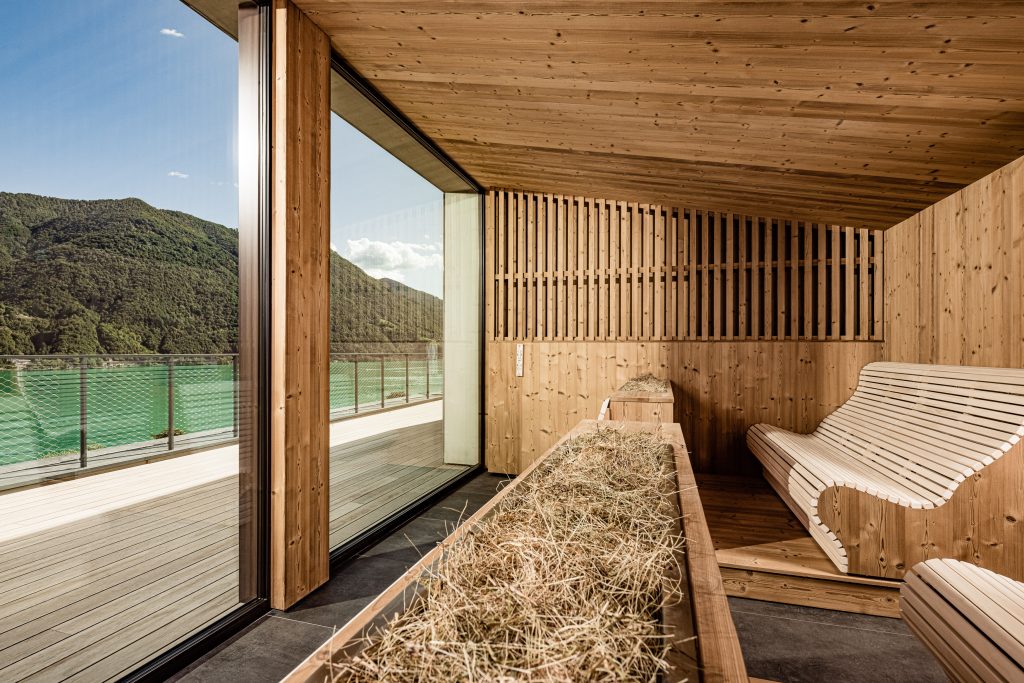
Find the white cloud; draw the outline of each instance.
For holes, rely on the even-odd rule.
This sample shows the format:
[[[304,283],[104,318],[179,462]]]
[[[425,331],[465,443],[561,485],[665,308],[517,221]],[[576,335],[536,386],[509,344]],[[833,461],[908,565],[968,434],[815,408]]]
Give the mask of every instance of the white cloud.
[[[337,246],[334,242],[330,242],[330,249],[340,255],[341,253]]]
[[[183,38],[184,34],[177,30],[172,28],[164,28],[160,30],[160,34],[176,38]]]
[[[386,277],[403,282],[405,272],[426,269],[440,269],[443,264],[443,257],[440,251],[440,245],[427,243],[412,243],[399,241],[385,242],[371,240],[365,237],[355,240],[347,240],[347,258],[373,277]]]
[[[188,174],[178,171],[170,171],[167,175],[170,177],[186,179],[190,176]]]
[[[398,271],[384,270],[372,268],[368,268],[365,272],[372,277],[378,279],[385,278],[404,283],[405,281],[405,273]]]

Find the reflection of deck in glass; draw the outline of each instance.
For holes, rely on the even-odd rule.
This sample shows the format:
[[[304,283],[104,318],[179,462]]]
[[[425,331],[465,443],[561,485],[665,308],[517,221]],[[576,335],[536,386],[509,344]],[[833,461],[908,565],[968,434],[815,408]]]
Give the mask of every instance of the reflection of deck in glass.
[[[238,574],[238,450],[233,444],[192,454],[0,495],[0,579],[6,588],[0,596],[0,681],[15,681],[34,675],[45,681],[62,679],[100,681],[118,677],[236,607]],[[331,545],[384,518],[463,471],[465,467],[442,464],[442,402],[436,401],[334,423],[331,427]]]

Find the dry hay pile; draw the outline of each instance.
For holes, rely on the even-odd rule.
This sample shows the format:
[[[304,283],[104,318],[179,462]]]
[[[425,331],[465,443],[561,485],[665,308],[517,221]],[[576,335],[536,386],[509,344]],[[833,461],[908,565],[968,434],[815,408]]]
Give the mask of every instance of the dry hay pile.
[[[332,681],[658,681],[665,671],[668,646],[659,621],[663,592],[676,590],[663,578],[682,543],[677,532],[673,476],[665,459],[671,448],[652,434],[627,434],[615,428],[603,428],[565,442],[513,490],[480,525],[453,544],[434,571],[421,581],[419,600],[380,631],[369,635],[368,646],[360,655],[332,666]]]
[[[670,385],[668,381],[657,377],[649,373],[631,379],[621,386],[619,390],[631,392],[635,391],[656,392],[664,392],[670,390]]]

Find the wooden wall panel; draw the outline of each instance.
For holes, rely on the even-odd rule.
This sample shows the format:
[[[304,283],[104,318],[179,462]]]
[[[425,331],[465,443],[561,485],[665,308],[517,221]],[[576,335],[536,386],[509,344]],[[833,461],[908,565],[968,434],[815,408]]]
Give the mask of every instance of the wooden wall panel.
[[[1016,367],[1024,367],[1024,161],[1023,157],[886,231],[885,236],[887,332],[884,357],[895,361]]]
[[[505,191],[488,192],[487,221],[495,235],[496,248],[488,254],[488,329],[492,340],[678,340],[813,339],[878,340],[882,338],[882,307],[876,303],[882,289],[882,232],[773,218],[578,197]]]
[[[274,87],[271,298],[272,303],[270,448],[271,452],[271,601],[273,608],[286,609],[328,579],[328,516],[329,222],[330,47],[326,35],[288,0],[276,0],[273,9],[273,53]]]
[[[760,471],[744,443],[746,428],[758,422],[768,422],[795,430],[808,431],[853,393],[861,366],[882,358],[881,342],[751,341],[637,341],[629,339],[615,342],[559,341],[524,342],[524,376],[515,377],[516,341],[492,341],[487,344],[486,465],[491,472],[518,473],[553,444],[554,440],[582,418],[597,417],[602,401],[627,380],[646,371],[671,379],[676,389],[675,420],[682,425],[696,470],[704,472],[753,474]]]

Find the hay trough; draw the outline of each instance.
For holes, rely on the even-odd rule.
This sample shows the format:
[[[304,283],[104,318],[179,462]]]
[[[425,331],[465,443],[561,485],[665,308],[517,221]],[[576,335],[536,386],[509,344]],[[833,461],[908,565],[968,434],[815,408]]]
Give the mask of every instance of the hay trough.
[[[643,680],[740,681],[746,678],[722,584],[678,425],[584,421],[367,607],[289,676],[289,682],[327,682],[481,680],[524,681]]]
[[[600,419],[647,422],[670,423],[674,421],[674,397],[671,384],[668,380],[662,379],[650,374],[645,374],[627,381],[606,400]]]

